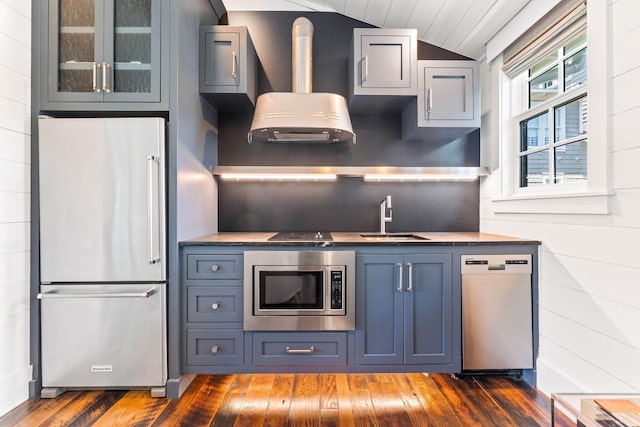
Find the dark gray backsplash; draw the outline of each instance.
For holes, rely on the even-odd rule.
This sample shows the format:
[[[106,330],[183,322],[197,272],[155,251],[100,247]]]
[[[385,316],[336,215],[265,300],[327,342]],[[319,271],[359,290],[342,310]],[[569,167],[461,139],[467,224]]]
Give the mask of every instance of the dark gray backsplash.
[[[244,183],[219,181],[219,231],[377,231],[379,227],[379,203],[388,193],[393,196],[393,222],[387,225],[387,231],[477,231],[479,227],[479,183],[364,183],[361,178],[340,178],[336,182],[324,183]],[[405,141],[400,138],[401,114],[352,114],[352,124],[358,139],[358,144],[288,144],[246,143],[253,112],[244,114],[219,112],[218,161],[221,166],[239,165],[336,166],[479,166],[479,130],[455,141],[446,142]],[[306,16],[314,23],[314,91],[332,92],[347,96],[347,65],[352,28],[371,26],[337,14],[278,12],[231,12],[228,16],[229,25],[244,25],[248,27],[261,63],[258,81],[258,92],[291,91],[291,24],[297,16]],[[460,55],[420,42],[418,59],[462,59]]]
[[[364,183],[359,178],[342,178],[335,182],[325,183],[254,183],[224,182],[219,189],[219,231],[379,231],[379,204],[387,194],[392,195],[393,221],[387,224],[387,232],[414,231],[478,231],[478,211],[479,189],[478,183],[408,183],[400,184],[378,183]]]

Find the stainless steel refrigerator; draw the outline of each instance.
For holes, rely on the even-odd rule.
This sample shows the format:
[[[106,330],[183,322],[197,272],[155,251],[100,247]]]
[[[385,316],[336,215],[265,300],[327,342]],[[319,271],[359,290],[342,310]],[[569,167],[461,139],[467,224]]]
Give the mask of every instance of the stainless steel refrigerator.
[[[165,121],[160,118],[46,118],[39,118],[40,291],[41,355],[43,397],[53,397],[69,388],[152,388],[152,395],[162,396],[167,379],[166,344],[165,153]]]

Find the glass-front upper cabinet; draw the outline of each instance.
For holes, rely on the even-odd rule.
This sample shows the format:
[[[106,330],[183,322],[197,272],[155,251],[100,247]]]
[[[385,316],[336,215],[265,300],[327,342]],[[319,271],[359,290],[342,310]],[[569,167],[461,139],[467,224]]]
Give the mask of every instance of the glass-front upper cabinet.
[[[48,34],[47,101],[52,102],[160,102],[160,63],[161,45],[160,28],[161,0],[48,0]]]

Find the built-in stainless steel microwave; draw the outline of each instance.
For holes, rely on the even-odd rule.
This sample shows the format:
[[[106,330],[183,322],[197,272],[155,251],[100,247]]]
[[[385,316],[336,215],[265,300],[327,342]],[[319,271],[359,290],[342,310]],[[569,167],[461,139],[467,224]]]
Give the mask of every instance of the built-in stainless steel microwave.
[[[355,330],[355,252],[323,250],[309,251],[245,251],[244,259],[244,330]]]

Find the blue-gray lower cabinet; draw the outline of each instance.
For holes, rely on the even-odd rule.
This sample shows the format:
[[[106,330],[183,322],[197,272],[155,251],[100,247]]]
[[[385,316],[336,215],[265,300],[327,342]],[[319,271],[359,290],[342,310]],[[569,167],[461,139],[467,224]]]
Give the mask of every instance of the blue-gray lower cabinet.
[[[356,338],[356,364],[361,365],[434,365],[450,366],[454,362],[453,345],[453,287],[452,254],[404,254],[393,255],[362,254],[357,257],[356,274],[357,323]]]

